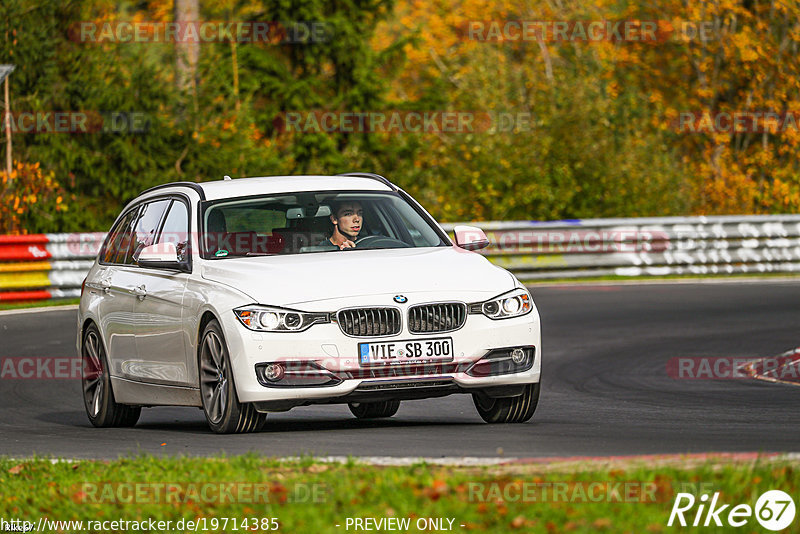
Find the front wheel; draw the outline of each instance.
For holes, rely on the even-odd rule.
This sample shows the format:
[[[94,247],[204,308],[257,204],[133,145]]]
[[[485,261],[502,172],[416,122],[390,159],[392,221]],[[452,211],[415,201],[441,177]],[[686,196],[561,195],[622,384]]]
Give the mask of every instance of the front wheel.
[[[494,424],[499,423],[524,423],[532,417],[538,404],[540,388],[540,383],[526,385],[523,394],[515,397],[499,398],[492,398],[480,393],[473,394],[473,398],[476,409],[485,422]]]
[[[89,419],[94,427],[133,427],[140,417],[141,407],[119,404],[115,402],[108,370],[106,353],[96,324],[91,324],[86,329],[83,338],[81,350],[82,364],[82,373],[81,377],[84,405]]]
[[[203,410],[211,430],[221,434],[254,432],[263,428],[267,415],[257,412],[252,404],[243,404],[239,402],[235,389],[233,375],[228,351],[219,323],[213,319],[205,328],[201,340],[199,359],[200,369],[200,386]]]
[[[400,400],[389,400],[391,401],[378,402],[356,403],[349,403],[348,405],[352,414],[359,419],[383,418],[387,418],[395,415],[399,408],[400,404]]]

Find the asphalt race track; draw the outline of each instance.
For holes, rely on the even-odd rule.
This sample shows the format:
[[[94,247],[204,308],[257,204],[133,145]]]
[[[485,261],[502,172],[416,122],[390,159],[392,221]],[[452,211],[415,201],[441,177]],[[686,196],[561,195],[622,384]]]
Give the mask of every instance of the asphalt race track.
[[[595,456],[663,453],[800,451],[800,427],[795,420],[800,402],[800,386],[751,380],[690,380],[670,378],[666,362],[675,357],[770,357],[800,346],[800,281],[747,281],[731,283],[702,283],[537,287],[531,288],[543,320],[543,389],[539,407],[531,423],[490,427],[482,422],[467,394],[440,399],[404,402],[395,418],[378,422],[356,421],[345,405],[306,407],[270,416],[271,424],[260,434],[220,436],[210,433],[200,409],[154,408],[144,410],[138,425],[132,429],[95,429],[88,423],[82,404],[79,379],[0,379],[0,455],[19,456],[42,455],[109,458],[138,452],[199,455],[255,451],[269,456],[325,455],[443,457],[465,456],[496,457]],[[0,357],[75,357],[76,310],[57,310],[40,313],[0,315]]]

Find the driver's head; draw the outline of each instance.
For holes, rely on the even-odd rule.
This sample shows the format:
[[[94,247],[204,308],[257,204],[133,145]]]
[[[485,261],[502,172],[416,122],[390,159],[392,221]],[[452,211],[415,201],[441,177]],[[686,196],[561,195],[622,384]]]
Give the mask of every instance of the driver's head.
[[[363,210],[361,204],[357,201],[343,201],[332,204],[332,212],[330,219],[333,226],[333,233],[332,237],[336,240],[344,238],[354,241],[356,240],[362,227],[363,219]]]

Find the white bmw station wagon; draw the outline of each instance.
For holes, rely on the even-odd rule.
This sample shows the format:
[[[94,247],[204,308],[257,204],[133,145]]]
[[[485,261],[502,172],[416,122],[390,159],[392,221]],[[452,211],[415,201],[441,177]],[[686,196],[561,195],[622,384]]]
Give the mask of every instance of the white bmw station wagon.
[[[93,426],[135,426],[143,406],[185,406],[202,408],[211,430],[220,433],[257,431],[263,427],[268,413],[314,404],[346,403],[358,419],[394,416],[402,400],[425,399],[459,393],[472,394],[478,414],[488,423],[523,423],[531,418],[538,404],[541,357],[539,314],[529,292],[514,276],[473,251],[489,245],[486,235],[476,227],[456,226],[454,241],[412,197],[383,177],[368,172],[332,176],[289,176],[231,179],[205,183],[172,183],[149,189],[125,207],[114,224],[84,282],[79,312],[77,347],[83,363],[82,381],[85,409]]]

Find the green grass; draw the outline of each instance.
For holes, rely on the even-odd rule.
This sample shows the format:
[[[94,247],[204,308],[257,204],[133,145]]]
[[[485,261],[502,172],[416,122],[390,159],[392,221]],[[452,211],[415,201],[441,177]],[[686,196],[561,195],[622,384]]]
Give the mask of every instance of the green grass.
[[[540,464],[485,467],[446,467],[421,464],[405,467],[377,467],[351,463],[325,463],[308,459],[285,461],[249,455],[226,458],[166,458],[145,456],[109,461],[51,462],[47,460],[0,460],[0,517],[37,521],[42,517],[59,520],[144,520],[149,518],[174,521],[204,519],[209,527],[212,518],[278,518],[281,532],[355,532],[345,528],[347,518],[411,518],[410,532],[418,532],[414,525],[418,518],[452,518],[454,532],[666,532],[675,530],[666,525],[676,492],[683,488],[698,497],[704,492],[721,492],[721,503],[754,505],[759,494],[771,489],[781,489],[797,499],[800,486],[800,471],[787,460],[765,459],[748,462],[727,460],[671,462],[589,462],[555,465]],[[611,501],[592,502],[584,491],[594,482],[616,484],[623,496],[625,483],[637,484],[637,497],[628,503],[603,490],[600,495],[612,495]],[[218,502],[219,492],[200,493],[221,483],[234,484],[241,498],[233,497],[234,502]],[[170,493],[170,503],[158,484],[176,484],[180,491]],[[763,531],[753,517],[742,532]],[[565,491],[557,498],[549,497],[557,486]],[[137,483],[141,497],[133,497]],[[527,487],[527,499],[519,498]],[[227,532],[237,532],[228,525]]]
[[[75,298],[73,299],[47,300],[43,301],[22,302],[6,303],[0,303],[0,311],[4,310],[19,309],[45,307],[50,307],[70,305],[74,305],[80,302],[80,298]]]

